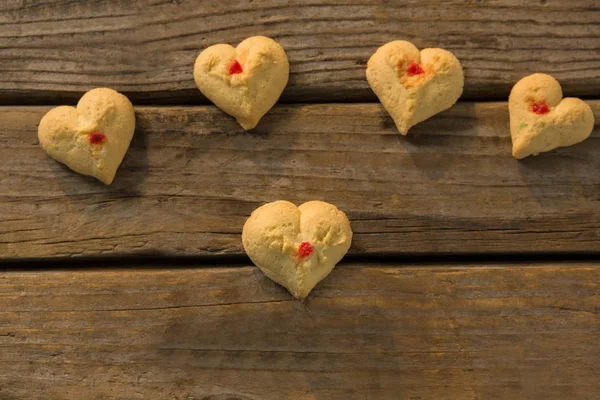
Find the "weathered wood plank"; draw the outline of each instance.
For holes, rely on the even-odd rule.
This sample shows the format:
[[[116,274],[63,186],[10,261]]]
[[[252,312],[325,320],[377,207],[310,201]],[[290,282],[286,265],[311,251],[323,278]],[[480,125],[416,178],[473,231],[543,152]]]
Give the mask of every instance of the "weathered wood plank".
[[[246,37],[258,34],[272,36],[285,47],[291,62],[291,81],[281,101],[288,102],[375,101],[364,76],[364,64],[377,47],[390,40],[407,39],[422,47],[444,47],[454,52],[463,63],[466,76],[465,99],[506,99],[514,82],[533,71],[551,73],[561,81],[567,94],[597,96],[600,92],[600,4],[595,0],[547,1],[497,0],[458,0],[356,1],[324,0],[201,1],[191,0],[112,0],[95,2],[7,0],[0,3],[0,104],[24,104],[73,101],[84,91],[99,86],[109,86],[126,93],[135,103],[206,103],[194,84],[191,68],[199,50],[216,43],[237,43]]]
[[[0,370],[0,398],[5,399],[180,399],[229,400],[326,399],[330,400],[377,399],[592,399],[598,397],[600,350],[596,342],[600,329],[600,265],[594,264],[519,266],[364,266],[347,264],[339,267],[313,292],[306,303],[297,302],[253,267],[149,270],[121,270],[0,273],[0,362],[7,367]]]
[[[596,252],[600,250],[600,130],[596,129],[589,140],[579,145],[519,161],[512,158],[506,103],[461,103],[450,110],[414,128],[409,137],[401,137],[380,105],[321,105],[276,107],[251,134],[243,131],[234,120],[212,107],[137,108],[138,128],[130,150],[111,187],[76,174],[46,156],[37,143],[36,124],[48,108],[28,107],[0,108],[0,254],[4,260],[30,257],[139,255],[144,254],[183,255],[242,254],[240,235],[244,221],[256,206],[282,198],[298,203],[319,198],[337,205],[349,215],[355,235],[351,253],[399,253],[403,254],[509,252]],[[600,101],[591,101],[597,119],[600,123]]]

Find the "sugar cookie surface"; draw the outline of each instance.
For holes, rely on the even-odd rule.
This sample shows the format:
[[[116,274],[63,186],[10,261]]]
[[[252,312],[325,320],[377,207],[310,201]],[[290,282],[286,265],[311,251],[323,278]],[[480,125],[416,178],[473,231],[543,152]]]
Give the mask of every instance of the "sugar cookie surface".
[[[369,59],[366,72],[368,82],[386,110],[394,120],[397,127],[401,134],[406,135],[411,127],[452,106],[462,94],[464,82],[462,66],[456,57],[448,51],[437,48],[429,48],[419,51],[412,43],[405,41],[392,41],[380,47]]]
[[[510,130],[513,146],[512,155],[518,159],[578,143],[586,139],[591,134],[594,124],[594,117],[590,106],[578,98],[562,98],[562,89],[558,81],[548,74],[535,73],[522,79],[514,85],[509,98]]]
[[[271,279],[287,288],[292,295],[300,299],[306,297],[316,284],[327,276],[348,251],[352,240],[352,231],[346,215],[331,204],[320,201],[311,201],[298,206],[286,201],[276,201],[262,206],[255,210],[248,219],[243,227],[242,240],[245,251],[254,263]]]
[[[41,145],[48,155],[78,173],[95,177],[106,184],[112,183],[118,168],[122,161],[128,149],[135,130],[135,116],[132,104],[125,96],[111,89],[105,88],[98,88],[85,93],[78,103],[77,107],[61,106],[50,110],[41,120],[38,129],[38,137]]]
[[[287,57],[282,47],[272,39],[261,36],[255,36],[244,40],[235,48],[227,44],[220,44],[214,45],[202,51],[196,60],[194,68],[194,76],[196,84],[202,93],[218,107],[228,114],[234,116],[242,127],[247,130],[254,128],[260,120],[276,103],[288,82],[289,70],[289,65]]]

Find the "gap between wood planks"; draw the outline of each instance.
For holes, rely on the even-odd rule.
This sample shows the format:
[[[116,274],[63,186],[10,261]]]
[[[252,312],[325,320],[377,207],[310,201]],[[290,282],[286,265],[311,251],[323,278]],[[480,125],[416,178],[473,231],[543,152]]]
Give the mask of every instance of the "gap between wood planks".
[[[105,258],[89,257],[42,259],[24,259],[16,261],[7,261],[0,258],[0,272],[39,271],[59,271],[66,267],[70,270],[105,270],[117,268],[138,269],[163,269],[166,265],[173,269],[187,269],[191,267],[206,268],[239,268],[254,265],[248,257],[241,255],[207,256],[192,257],[146,256],[124,255]],[[534,266],[550,262],[561,263],[565,266],[569,264],[586,261],[591,262],[590,266],[596,267],[595,262],[600,262],[600,252],[550,253],[541,253],[523,254],[511,253],[504,254],[498,253],[474,254],[396,255],[392,254],[360,255],[347,255],[335,268],[343,268],[361,264],[379,264],[385,267],[401,267],[418,265],[429,268],[435,265],[450,267],[454,265],[464,267],[477,267],[477,264],[497,265],[499,267],[509,264],[523,266]]]

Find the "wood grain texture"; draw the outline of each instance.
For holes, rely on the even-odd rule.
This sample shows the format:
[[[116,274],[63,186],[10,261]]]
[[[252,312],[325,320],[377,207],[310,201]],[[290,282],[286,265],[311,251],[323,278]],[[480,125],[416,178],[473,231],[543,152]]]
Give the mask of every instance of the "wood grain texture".
[[[600,266],[576,264],[527,266],[493,265],[446,266],[346,265],[339,267],[315,289],[305,304],[294,300],[285,291],[251,267],[144,270],[120,270],[0,273],[0,363],[9,367],[0,369],[0,398],[7,400],[33,399],[130,399],[262,400],[313,399],[342,400],[382,399],[459,400],[484,399],[595,399],[598,395],[600,351],[596,341],[600,332]]]
[[[286,106],[275,107],[252,133],[244,132],[233,120],[212,106],[137,108],[137,129],[131,147],[111,187],[75,173],[46,156],[37,143],[36,124],[48,108],[28,107],[0,108],[0,183],[0,254],[4,260],[41,257],[78,256],[159,255],[185,256],[243,254],[240,237],[243,224],[253,209],[266,202],[285,198],[297,204],[316,198],[333,203],[348,214],[355,234],[351,253],[432,254],[502,252],[599,252],[600,228],[600,129],[582,144],[519,161],[512,158],[506,103],[461,103],[450,110],[415,127],[407,138],[399,135],[384,110],[377,104]],[[596,121],[600,121],[600,101],[591,101]]]
[[[454,52],[463,64],[466,76],[464,99],[505,100],[513,84],[522,77],[533,72],[547,72],[559,79],[568,95],[599,96],[600,91],[600,4],[595,0],[545,0],[533,1],[511,0],[418,0],[396,1],[370,0],[298,0],[224,1],[168,0],[46,1],[4,0],[0,5],[0,104],[26,104],[74,101],[85,91],[95,87],[108,86],[125,93],[137,104],[174,104],[207,103],[193,83],[193,63],[200,50],[216,43],[238,43],[246,37],[260,34],[273,37],[284,46],[291,62],[291,80],[282,102],[374,101],[375,97],[369,88],[364,75],[365,64],[377,47],[391,40],[406,39],[421,47],[442,47]]]

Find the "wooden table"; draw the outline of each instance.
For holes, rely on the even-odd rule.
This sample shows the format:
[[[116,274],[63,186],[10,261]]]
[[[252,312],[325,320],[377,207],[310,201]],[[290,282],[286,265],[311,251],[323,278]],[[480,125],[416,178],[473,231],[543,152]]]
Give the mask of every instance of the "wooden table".
[[[179,0],[3,0],[0,4],[0,365],[0,399],[167,399],[171,400],[382,399],[600,399],[600,5],[596,0],[376,1],[303,0],[209,1]],[[286,291],[263,276],[244,255],[240,238],[241,227],[253,208],[279,198],[299,203],[316,198],[332,202],[349,215],[356,236],[348,256],[304,303],[294,300]],[[75,174],[47,157],[37,143],[37,123],[54,104],[74,104],[85,90],[106,85],[126,94],[136,106],[137,130],[131,147],[111,187]],[[364,75],[365,63],[378,46],[393,39],[408,39],[420,47],[447,47],[462,61],[466,78],[464,96],[455,107],[413,128],[409,137],[401,137],[369,88]],[[271,36],[283,45],[291,62],[290,83],[278,104],[250,134],[213,106],[195,89],[192,65],[201,48],[220,42],[236,43],[256,33]],[[519,161],[512,158],[506,98],[513,84],[522,77],[535,71],[551,73],[562,83],[565,95],[585,97],[599,121],[590,139],[579,145]]]

